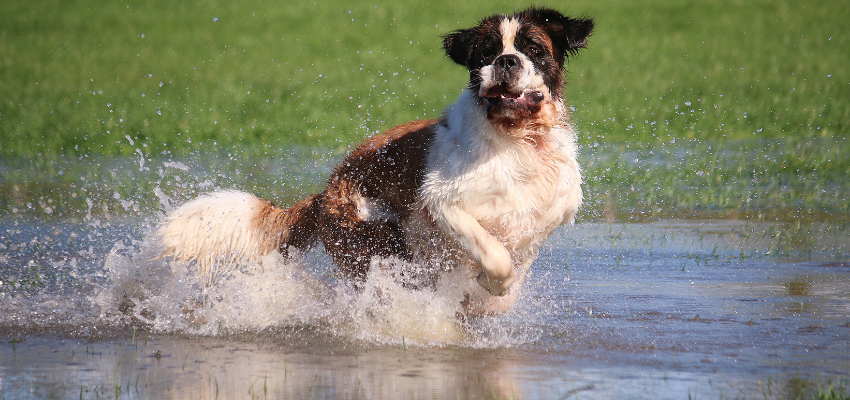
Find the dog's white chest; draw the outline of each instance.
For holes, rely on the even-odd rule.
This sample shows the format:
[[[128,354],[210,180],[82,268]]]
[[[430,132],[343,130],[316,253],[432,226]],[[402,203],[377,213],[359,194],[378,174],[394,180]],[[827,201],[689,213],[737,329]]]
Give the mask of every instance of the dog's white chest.
[[[429,154],[427,171],[421,192],[422,200],[431,214],[438,214],[451,209],[462,210],[502,243],[517,248],[542,242],[558,225],[572,220],[581,202],[580,173],[575,158],[575,149],[571,131],[562,129],[551,131],[554,145],[542,153],[531,145],[512,138],[498,137],[501,133],[492,130],[486,120],[475,119],[472,113],[455,113],[466,108],[462,97],[448,114],[449,126],[438,132]]]
[[[492,157],[479,167],[471,169],[466,176],[460,177],[458,184],[450,185],[454,192],[451,196],[457,198],[463,209],[481,221],[494,220],[509,214],[515,216],[534,213],[546,205],[551,196],[550,190],[556,188],[545,188],[535,181],[539,178],[533,166],[524,167],[517,165],[515,160],[505,160],[500,157]]]
[[[460,201],[458,205],[477,220],[486,229],[493,235],[505,242],[533,242],[544,239],[551,231],[573,215],[578,205],[571,198],[579,188],[579,183],[565,179],[564,169],[570,165],[540,165],[538,160],[529,165],[513,165],[517,160],[495,160],[490,161],[502,165],[494,165],[490,173],[471,174],[467,179],[468,185],[453,185],[459,192],[455,195]]]

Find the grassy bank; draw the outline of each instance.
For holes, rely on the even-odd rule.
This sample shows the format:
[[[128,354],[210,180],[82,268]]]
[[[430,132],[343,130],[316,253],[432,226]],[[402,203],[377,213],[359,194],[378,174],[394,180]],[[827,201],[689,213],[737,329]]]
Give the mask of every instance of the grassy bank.
[[[342,4],[303,2],[181,2],[51,1],[16,2],[3,0],[0,23],[0,154],[11,156],[55,155],[187,153],[249,146],[272,149],[301,145],[344,147],[373,132],[407,120],[432,117],[453,100],[465,83],[466,73],[441,55],[440,34],[472,24],[483,15],[515,8],[470,2],[430,5],[423,2],[349,2]],[[675,3],[657,0],[642,2],[610,1],[577,1],[561,8],[565,13],[595,16],[598,26],[588,49],[570,63],[568,96],[585,145],[628,142],[667,143],[672,139],[735,139],[846,136],[850,112],[850,28],[843,20],[850,12],[847,1],[714,1]]]
[[[850,168],[850,139],[789,139],[784,140],[678,140],[673,143],[626,143],[582,147],[580,161],[583,166],[585,201],[578,218],[579,222],[602,221],[648,221],[666,218],[735,218],[766,221],[795,222],[823,221],[845,223],[850,222],[850,183],[845,176]],[[280,151],[265,151],[259,148],[230,151],[217,149],[189,155],[80,156],[0,158],[0,215],[9,215],[79,219],[106,216],[138,216],[159,218],[169,203],[176,205],[215,188],[239,188],[286,205],[321,190],[327,176],[342,154],[330,148],[297,145]]]

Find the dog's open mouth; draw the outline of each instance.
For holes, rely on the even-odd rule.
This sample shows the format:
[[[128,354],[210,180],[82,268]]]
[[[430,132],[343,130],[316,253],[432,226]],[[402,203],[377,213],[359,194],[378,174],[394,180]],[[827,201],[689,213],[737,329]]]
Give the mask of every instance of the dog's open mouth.
[[[489,110],[498,105],[504,105],[524,107],[537,106],[544,100],[545,95],[539,91],[529,90],[518,92],[512,91],[504,84],[491,87],[481,96],[488,100],[488,104],[487,109]]]

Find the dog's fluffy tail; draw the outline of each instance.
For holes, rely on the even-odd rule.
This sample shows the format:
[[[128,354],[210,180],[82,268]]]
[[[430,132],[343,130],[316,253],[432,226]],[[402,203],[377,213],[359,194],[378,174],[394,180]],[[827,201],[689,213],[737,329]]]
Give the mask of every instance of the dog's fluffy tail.
[[[221,191],[202,196],[183,205],[169,214],[164,224],[157,232],[163,246],[162,257],[170,256],[179,261],[195,261],[201,275],[211,284],[236,266],[257,262],[262,257],[276,250],[286,255],[292,246],[302,252],[307,251],[316,241],[318,235],[317,212],[319,194],[308,197],[289,208],[281,208],[266,200],[260,199],[248,193],[236,191]]]

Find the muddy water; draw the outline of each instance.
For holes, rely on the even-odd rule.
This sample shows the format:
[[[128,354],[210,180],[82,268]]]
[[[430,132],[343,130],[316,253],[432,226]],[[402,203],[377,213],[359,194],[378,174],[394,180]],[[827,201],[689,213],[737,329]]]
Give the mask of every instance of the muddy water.
[[[295,264],[268,259],[263,270],[236,271],[216,288],[202,288],[190,267],[150,258],[149,222],[113,219],[75,223],[2,219],[3,245],[0,268],[0,398],[512,398],[535,399],[596,398],[786,398],[829,379],[847,378],[850,367],[850,230],[838,223],[791,224],[737,221],[664,221],[636,224],[585,223],[559,230],[542,252],[515,311],[500,317],[459,319],[453,293],[408,290],[376,272],[364,291],[356,291],[337,279],[327,257],[317,250]]]

